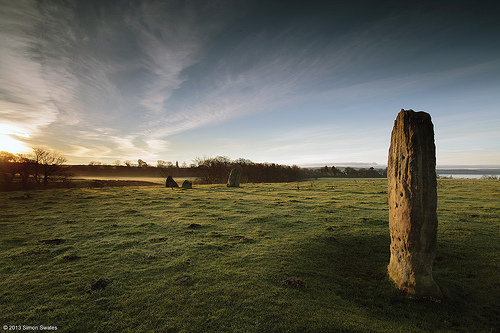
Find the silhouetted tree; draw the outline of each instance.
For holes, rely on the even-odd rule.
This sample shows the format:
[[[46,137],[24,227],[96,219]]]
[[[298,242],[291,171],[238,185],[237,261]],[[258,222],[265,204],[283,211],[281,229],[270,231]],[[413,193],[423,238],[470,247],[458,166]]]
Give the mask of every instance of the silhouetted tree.
[[[58,152],[52,151],[39,147],[34,147],[32,153],[26,154],[18,154],[17,156],[7,152],[0,152],[0,190],[9,190],[15,180],[17,188],[26,189],[32,184],[47,186],[50,178],[56,175],[64,175],[62,164],[66,163],[66,158],[62,157]]]
[[[5,151],[0,151],[0,191],[7,191],[11,189],[12,183],[16,176],[17,172],[16,164],[19,162],[19,158],[13,154]]]
[[[253,163],[251,160],[239,159],[232,161],[227,156],[218,156],[215,158],[201,158],[197,157],[194,161],[196,163],[197,175],[204,183],[226,183],[231,169],[235,168],[240,170],[242,174],[241,177],[242,182],[251,182],[255,183],[268,182],[287,182],[296,181],[304,178],[304,173],[302,169],[297,166],[285,166],[272,163]]]
[[[30,180],[30,176],[32,167],[32,161],[30,158],[23,155],[18,155],[19,159],[18,163],[16,163],[16,169],[21,179],[21,189],[25,190],[26,189],[28,188]]]
[[[62,169],[62,165],[68,160],[61,156],[58,152],[54,151],[50,151],[40,147],[35,147],[31,155],[34,163],[34,173],[35,181],[39,184],[43,179],[43,186],[46,187],[48,183],[50,177],[54,176],[56,173]]]
[[[341,174],[342,174],[341,170],[340,170],[334,166],[332,166],[331,169],[332,175],[335,177],[340,175]]]
[[[231,161],[228,157],[224,156],[218,156],[214,158],[209,158],[205,157],[203,158],[197,157],[193,160],[196,163],[197,175],[203,182],[208,183],[225,183],[229,174],[231,167]]]

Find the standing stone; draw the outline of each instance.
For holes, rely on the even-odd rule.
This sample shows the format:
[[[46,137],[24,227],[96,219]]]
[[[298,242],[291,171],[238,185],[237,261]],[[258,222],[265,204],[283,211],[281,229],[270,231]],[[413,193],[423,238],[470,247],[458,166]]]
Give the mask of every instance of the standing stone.
[[[181,186],[184,189],[192,189],[192,183],[190,181],[186,180],[185,179]]]
[[[432,276],[432,267],[437,246],[437,185],[435,168],[436,164],[433,126],[430,115],[424,112],[415,112],[411,110],[401,110],[395,121],[391,136],[391,144],[389,149],[387,174],[388,182],[389,224],[391,239],[391,256],[388,268],[388,274],[398,288],[410,296],[439,298],[443,296]]]
[[[174,188],[175,187],[179,187],[178,185],[171,176],[168,176],[166,180],[166,187]]]
[[[235,168],[236,169],[232,169],[228,180],[227,187],[239,187],[240,182],[241,178],[241,174],[240,170]]]

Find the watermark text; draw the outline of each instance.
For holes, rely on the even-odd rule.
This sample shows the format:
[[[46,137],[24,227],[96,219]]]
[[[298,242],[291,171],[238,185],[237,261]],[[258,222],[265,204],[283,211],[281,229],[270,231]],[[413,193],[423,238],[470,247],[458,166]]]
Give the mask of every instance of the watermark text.
[[[48,325],[3,325],[3,330],[6,331],[54,331],[58,330],[58,326]]]

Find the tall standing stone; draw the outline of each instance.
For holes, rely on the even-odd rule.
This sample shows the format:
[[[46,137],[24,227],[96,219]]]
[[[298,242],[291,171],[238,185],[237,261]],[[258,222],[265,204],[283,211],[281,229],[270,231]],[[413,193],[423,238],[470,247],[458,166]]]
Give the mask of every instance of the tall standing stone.
[[[432,276],[432,267],[437,246],[437,192],[435,147],[433,126],[430,115],[424,112],[415,112],[411,110],[401,110],[395,121],[391,136],[391,144],[389,149],[387,174],[388,182],[389,224],[391,239],[391,256],[388,268],[388,274],[398,288],[411,296],[441,298],[442,295]]]
[[[238,169],[235,168],[231,170],[228,181],[227,186],[228,187],[239,187],[240,182],[241,178],[241,171]]]

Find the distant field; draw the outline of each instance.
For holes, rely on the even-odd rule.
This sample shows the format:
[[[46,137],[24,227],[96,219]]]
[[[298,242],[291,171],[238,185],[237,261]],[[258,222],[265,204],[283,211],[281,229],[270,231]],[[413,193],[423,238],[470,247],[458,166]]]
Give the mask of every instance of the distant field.
[[[330,180],[313,182],[274,184],[245,184],[240,188],[228,188],[224,185],[197,185],[193,190],[171,189],[162,186],[83,188],[22,192],[0,193],[0,325],[56,326],[63,332],[500,332],[500,242],[499,238],[500,180],[438,180],[439,247],[433,275],[449,299],[440,303],[406,299],[387,281],[386,268],[390,258],[386,180]]]
[[[165,178],[161,177],[122,177],[100,176],[76,176],[75,180],[81,179],[88,180],[113,180],[136,181],[143,181],[155,183],[165,185]],[[196,180],[196,177],[177,177],[173,179],[181,186],[184,180],[188,180],[192,182]]]

